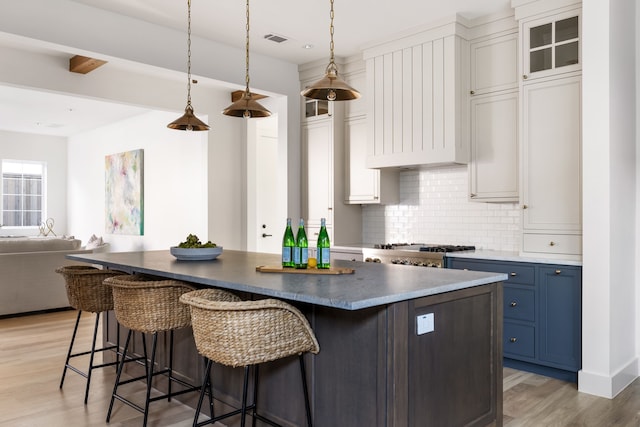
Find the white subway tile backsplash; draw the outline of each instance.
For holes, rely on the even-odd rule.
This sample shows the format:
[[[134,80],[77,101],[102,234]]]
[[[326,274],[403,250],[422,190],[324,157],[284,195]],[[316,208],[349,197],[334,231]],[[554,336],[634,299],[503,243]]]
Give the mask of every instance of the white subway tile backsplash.
[[[363,206],[363,241],[368,243],[401,242],[474,245],[479,248],[510,251],[517,251],[520,245],[520,210],[517,203],[495,203],[471,202],[468,198],[468,172],[466,166],[449,166],[433,169],[404,171],[400,173],[400,203],[396,205],[380,206],[371,205]]]

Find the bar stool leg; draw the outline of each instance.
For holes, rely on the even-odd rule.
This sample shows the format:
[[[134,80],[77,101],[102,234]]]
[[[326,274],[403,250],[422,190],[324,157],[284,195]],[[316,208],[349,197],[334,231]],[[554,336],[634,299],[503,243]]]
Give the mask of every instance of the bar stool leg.
[[[69,361],[71,357],[72,351],[76,336],[81,316],[82,312],[81,310],[78,310],[77,318],[71,340],[67,355],[59,388],[62,389],[64,382],[67,370],[69,366]]]
[[[211,373],[212,361],[206,358],[205,359],[205,360],[209,366],[205,377],[207,385],[207,390],[209,394],[209,403],[211,418],[213,419],[215,418],[214,409],[214,405],[213,390],[212,383],[210,375]],[[205,384],[201,385],[204,389]]]
[[[257,363],[254,367],[254,383],[253,388],[252,422],[252,427],[256,427],[257,417],[257,405],[258,393],[259,371],[259,366]]]
[[[209,402],[211,414],[211,419],[214,418],[212,398],[212,391],[210,378],[210,374],[212,365],[212,360],[205,358],[206,361],[206,365],[204,373],[204,381],[202,385],[202,388],[200,393],[192,427],[198,427],[198,420],[205,394],[208,388],[210,394],[209,397]]]
[[[155,361],[156,351],[157,344],[158,332],[154,332],[153,335],[151,355],[151,359],[148,365],[147,374],[147,386],[145,404],[144,408],[144,412],[143,427],[146,427],[148,418],[150,400],[150,396],[152,387],[153,373]]]
[[[246,416],[247,402],[248,385],[249,369],[249,365],[245,366],[243,386],[243,392],[241,410],[241,427],[245,427]]]
[[[171,401],[172,394],[173,362],[173,353],[174,335],[174,331],[170,329],[169,335],[170,333],[169,356],[168,379],[168,401]]]
[[[129,329],[123,350],[123,353],[118,366],[117,373],[115,381],[111,399],[106,419],[107,424],[109,422],[113,407],[120,379],[122,373],[127,351],[133,331]],[[146,364],[146,358],[145,361]]]
[[[100,317],[100,313],[96,313],[96,317],[93,336],[93,340],[90,355],[89,362],[89,366],[87,374],[86,390],[85,391],[84,404],[87,404],[90,386],[91,379],[94,363],[94,359],[96,343]]]
[[[308,391],[306,377],[306,372],[303,354],[300,354],[299,357],[300,368],[302,380],[303,390],[305,403],[305,407],[308,427],[312,427],[312,421],[310,407]]]

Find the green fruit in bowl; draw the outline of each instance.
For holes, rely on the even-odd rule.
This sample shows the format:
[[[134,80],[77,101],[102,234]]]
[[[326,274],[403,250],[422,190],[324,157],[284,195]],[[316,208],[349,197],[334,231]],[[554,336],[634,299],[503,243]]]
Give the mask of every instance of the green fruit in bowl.
[[[199,238],[193,234],[189,234],[184,242],[179,243],[178,248],[214,248],[218,246],[214,243],[208,241],[205,243],[201,243]]]

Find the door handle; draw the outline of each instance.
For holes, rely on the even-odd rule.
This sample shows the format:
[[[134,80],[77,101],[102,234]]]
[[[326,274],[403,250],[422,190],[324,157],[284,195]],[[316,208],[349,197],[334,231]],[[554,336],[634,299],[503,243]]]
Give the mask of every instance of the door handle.
[[[270,234],[263,233],[262,236],[264,238],[273,236]]]

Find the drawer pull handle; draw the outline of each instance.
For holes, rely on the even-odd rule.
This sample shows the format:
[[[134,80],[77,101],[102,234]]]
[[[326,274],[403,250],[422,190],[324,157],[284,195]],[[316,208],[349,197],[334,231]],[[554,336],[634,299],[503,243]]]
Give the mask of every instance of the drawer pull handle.
[[[558,269],[556,270],[555,271],[556,276],[557,275],[561,274],[562,271]]]
[[[511,271],[510,276],[513,277],[517,276],[517,273],[516,272],[512,272]]]
[[[515,307],[517,306],[517,302],[516,301],[512,301],[510,304],[511,307]]]
[[[508,340],[512,343],[514,343],[518,340],[517,339],[516,337],[512,337]]]

